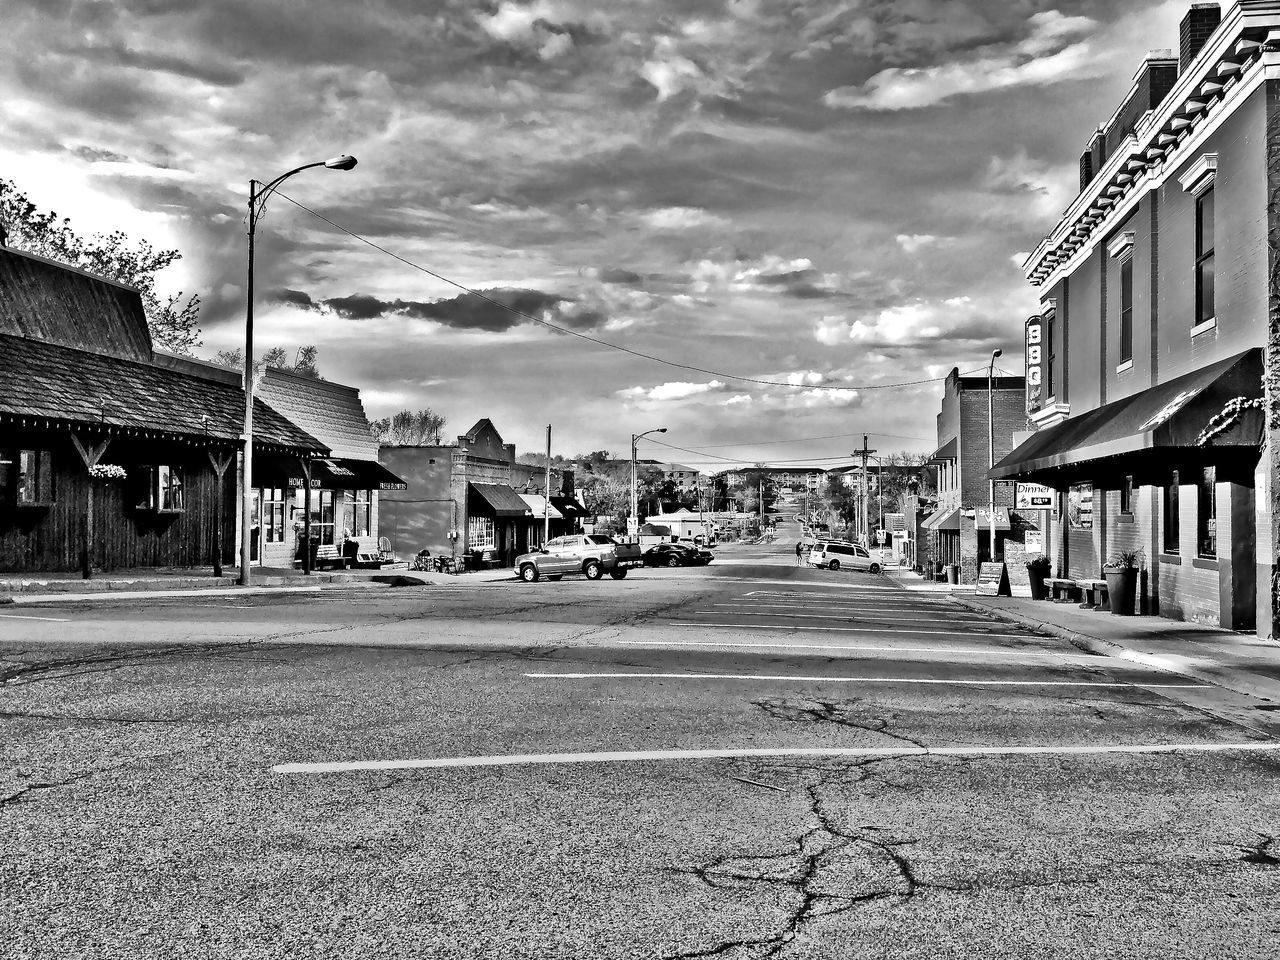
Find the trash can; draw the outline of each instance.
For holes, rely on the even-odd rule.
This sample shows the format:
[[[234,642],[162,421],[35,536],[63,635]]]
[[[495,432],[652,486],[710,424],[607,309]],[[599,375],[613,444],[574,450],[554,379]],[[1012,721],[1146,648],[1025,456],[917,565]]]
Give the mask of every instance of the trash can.
[[[957,564],[951,564],[946,566],[946,573],[947,583],[953,585],[958,585],[960,581],[960,566]]]

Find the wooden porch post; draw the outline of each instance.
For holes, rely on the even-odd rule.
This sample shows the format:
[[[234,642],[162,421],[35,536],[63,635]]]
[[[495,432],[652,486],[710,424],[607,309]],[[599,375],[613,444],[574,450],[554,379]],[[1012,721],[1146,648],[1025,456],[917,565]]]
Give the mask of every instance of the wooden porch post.
[[[86,501],[82,527],[83,535],[81,550],[81,570],[83,579],[90,579],[92,575],[92,558],[94,539],[94,496],[95,478],[89,474],[86,492]],[[87,472],[98,464],[110,442],[110,438],[105,438],[98,444],[85,445],[77,434],[72,433],[71,438],[74,446],[84,462]]]
[[[209,461],[215,473],[215,489],[213,509],[213,575],[221,578],[223,574],[222,561],[222,500],[225,474],[235,456],[234,451],[220,458],[211,451],[206,451]]]
[[[302,568],[304,575],[310,575],[312,571],[311,528],[311,487],[312,465],[310,459],[302,458],[300,462],[303,476],[304,504],[303,540],[304,546]]]

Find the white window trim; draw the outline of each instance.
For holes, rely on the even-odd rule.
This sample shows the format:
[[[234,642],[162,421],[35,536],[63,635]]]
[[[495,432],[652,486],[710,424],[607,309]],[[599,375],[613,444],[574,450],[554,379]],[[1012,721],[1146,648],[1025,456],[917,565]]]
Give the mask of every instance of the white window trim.
[[[1214,152],[1201,155],[1178,179],[1183,190],[1198,197],[1214,185],[1218,164],[1218,154]]]
[[[1193,338],[1216,328],[1216,316],[1192,327],[1189,335]]]
[[[1115,259],[1121,259],[1126,253],[1131,254],[1135,241],[1135,231],[1124,231],[1114,237],[1107,246],[1107,251],[1110,258]]]
[[[1131,370],[1133,366],[1133,360],[1131,359],[1119,364],[1114,371],[1118,374]]]

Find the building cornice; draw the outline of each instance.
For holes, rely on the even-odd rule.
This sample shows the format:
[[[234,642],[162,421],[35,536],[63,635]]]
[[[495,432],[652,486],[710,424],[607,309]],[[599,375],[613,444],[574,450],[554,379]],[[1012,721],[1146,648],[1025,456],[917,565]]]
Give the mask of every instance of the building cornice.
[[[1160,105],[1140,121],[1134,133],[1119,144],[1100,172],[1068,209],[1056,228],[1036,249],[1024,265],[1025,276],[1034,286],[1051,285],[1075,268],[1117,224],[1130,214],[1145,193],[1164,184],[1172,173],[1242,101],[1258,89],[1265,79],[1280,77],[1280,56],[1269,48],[1280,48],[1280,0],[1239,0]]]

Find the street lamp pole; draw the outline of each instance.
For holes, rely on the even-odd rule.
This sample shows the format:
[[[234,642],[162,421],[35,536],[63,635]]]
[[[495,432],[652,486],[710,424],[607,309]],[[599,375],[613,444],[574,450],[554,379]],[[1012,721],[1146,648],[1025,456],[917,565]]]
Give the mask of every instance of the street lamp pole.
[[[251,528],[253,501],[252,466],[254,362],[253,331],[255,246],[256,227],[269,197],[286,179],[300,172],[318,166],[345,171],[353,168],[357,162],[355,157],[344,155],[326,160],[305,164],[288,171],[265,185],[251,179],[249,183],[249,193],[247,227],[246,328],[243,377],[245,400],[241,489],[241,531],[239,584],[250,585]]]
[[[999,348],[995,348],[992,352],[989,368],[988,379],[988,429],[989,451],[989,470],[994,468],[993,380],[995,360],[1001,356],[1003,351]],[[996,553],[995,480],[989,478],[989,521],[990,525],[989,546],[989,557],[991,562],[995,561]]]
[[[667,427],[652,429],[638,435],[631,435],[630,482],[631,492],[630,517],[635,522],[637,533],[639,528],[638,517],[637,470],[637,444],[640,439],[654,433],[667,433]]]

